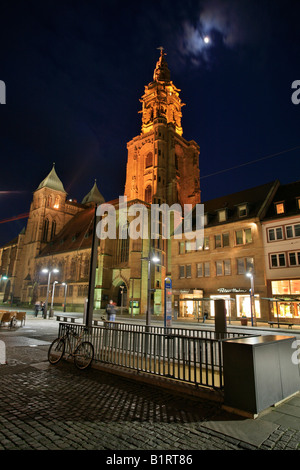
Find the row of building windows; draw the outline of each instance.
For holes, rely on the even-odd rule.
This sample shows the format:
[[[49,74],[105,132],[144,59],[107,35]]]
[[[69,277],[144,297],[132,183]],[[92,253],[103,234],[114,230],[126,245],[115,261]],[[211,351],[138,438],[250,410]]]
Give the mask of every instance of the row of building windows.
[[[270,242],[279,240],[295,238],[300,237],[300,224],[293,224],[291,225],[281,226],[268,229],[268,241]]]
[[[290,252],[286,253],[284,252],[280,253],[276,253],[270,254],[270,264],[271,268],[277,268],[289,266],[291,267],[296,266],[300,266],[300,251],[295,251],[297,252]]]
[[[88,295],[88,285],[81,285],[75,286],[73,285],[68,285],[67,290],[67,298],[72,297],[74,293],[75,294],[79,297],[87,297]],[[64,297],[65,293],[65,287],[63,286],[57,286],[55,289],[55,298],[58,297]],[[40,286],[40,297],[42,298],[46,298],[47,292],[47,286]],[[76,288],[77,287],[77,295],[76,292]]]
[[[247,244],[252,243],[252,235],[251,228],[236,230],[234,234],[234,245],[238,246]],[[225,233],[214,235],[213,239],[214,241],[214,248],[221,248],[230,246],[230,239],[229,232],[225,232]],[[191,241],[187,241],[183,242],[179,242],[179,254],[183,254],[188,252],[195,251],[195,244]],[[204,237],[203,246],[198,247],[198,250],[206,250],[210,249],[210,245],[211,237]]]
[[[227,260],[218,260],[215,262],[207,262],[195,263],[196,271],[196,277],[209,277],[214,275],[219,276],[229,276],[235,274],[241,275],[245,274],[249,272],[253,272],[254,268],[254,257],[245,257],[243,258],[238,258],[234,260],[229,259]],[[179,278],[192,278],[192,264],[188,264],[186,265],[179,265]],[[212,271],[213,265],[215,270],[214,274]]]

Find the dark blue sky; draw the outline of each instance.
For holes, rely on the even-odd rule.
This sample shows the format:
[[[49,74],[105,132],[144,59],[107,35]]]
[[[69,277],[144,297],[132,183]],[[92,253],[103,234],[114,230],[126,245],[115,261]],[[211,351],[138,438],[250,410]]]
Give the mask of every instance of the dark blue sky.
[[[0,193],[0,221],[28,211],[33,192],[51,169],[53,162],[69,196],[81,201],[92,186],[95,178],[106,201],[118,197],[124,190],[127,153],[126,143],[141,132],[140,100],[145,86],[152,81],[154,67],[159,56],[158,46],[164,46],[173,83],[181,90],[181,98],[184,103],[182,123],[184,138],[196,141],[200,147],[200,181],[203,201],[277,179],[284,183],[299,180],[300,148],[289,152],[284,151],[300,146],[300,106],[292,103],[292,82],[300,79],[300,49],[299,24],[300,2],[285,0],[156,0],[152,2],[141,0],[83,1],[11,1],[1,1],[0,58],[0,79],[6,83],[7,104],[0,107],[0,146],[1,158],[0,191],[23,191],[14,193]],[[0,225],[0,244],[7,242],[24,227],[26,219]],[[207,33],[212,41],[206,46],[202,40]],[[262,158],[281,152],[285,153],[266,159]]]

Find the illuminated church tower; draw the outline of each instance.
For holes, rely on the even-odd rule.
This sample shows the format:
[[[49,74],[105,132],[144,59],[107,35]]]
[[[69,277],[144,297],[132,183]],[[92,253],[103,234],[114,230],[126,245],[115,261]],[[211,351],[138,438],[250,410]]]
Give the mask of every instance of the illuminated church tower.
[[[142,104],[142,121],[141,134],[127,143],[128,155],[125,190],[125,195],[129,200],[138,199],[151,203],[172,205],[173,203],[190,204],[194,205],[200,203],[199,146],[193,141],[187,141],[182,136],[183,132],[181,122],[183,104],[179,96],[179,91],[170,79],[170,73],[162,47],[153,75],[153,81],[146,86],[144,94],[140,100]]]

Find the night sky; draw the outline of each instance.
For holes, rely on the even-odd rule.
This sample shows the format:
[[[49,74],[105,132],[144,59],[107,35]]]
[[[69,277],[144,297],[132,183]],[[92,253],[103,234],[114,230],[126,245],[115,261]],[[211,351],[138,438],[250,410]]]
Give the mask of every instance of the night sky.
[[[292,103],[292,83],[300,78],[300,1],[283,0],[207,0],[145,0],[75,1],[58,0],[28,1],[1,1],[0,56],[0,79],[6,83],[6,104],[0,107],[0,141],[1,161],[0,184],[0,221],[27,212],[32,198],[32,193],[51,170],[53,162],[70,198],[81,200],[91,188],[96,177],[99,189],[107,201],[116,198],[124,192],[127,152],[126,143],[141,132],[140,99],[144,92],[144,86],[152,81],[154,68],[159,56],[158,46],[164,46],[173,84],[181,90],[180,96],[185,105],[182,110],[183,137],[200,145],[200,182],[203,201],[278,179],[283,183],[300,180],[300,106]],[[26,219],[0,224],[0,245],[15,237],[26,224]],[[207,45],[203,40],[205,34],[211,38]]]

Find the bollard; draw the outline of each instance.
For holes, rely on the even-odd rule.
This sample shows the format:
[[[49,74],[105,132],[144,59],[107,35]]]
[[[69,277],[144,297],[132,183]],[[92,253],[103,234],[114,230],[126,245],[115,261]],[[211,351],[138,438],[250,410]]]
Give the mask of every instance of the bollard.
[[[225,300],[221,299],[218,299],[214,301],[215,307],[215,329],[216,337],[217,339],[221,339],[225,337],[227,332],[226,315]]]
[[[6,347],[4,341],[0,341],[0,365],[6,364]]]

